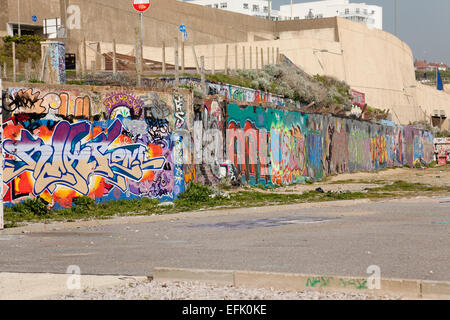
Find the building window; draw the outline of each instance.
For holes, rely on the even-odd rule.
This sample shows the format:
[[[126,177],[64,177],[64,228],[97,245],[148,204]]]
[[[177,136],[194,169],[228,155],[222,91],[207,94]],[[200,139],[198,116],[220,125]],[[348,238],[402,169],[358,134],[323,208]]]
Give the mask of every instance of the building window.
[[[265,5],[263,11],[264,9],[264,13],[267,13],[268,11],[268,7],[266,6]]]
[[[243,5],[243,9],[248,10],[249,8],[249,4],[248,3],[244,3]]]
[[[219,5],[218,4],[214,4],[214,8],[219,8]]]
[[[222,9],[227,8],[227,3],[221,3],[220,6]]]
[[[350,12],[351,11],[347,8],[346,10],[345,8],[345,14],[349,14]]]
[[[259,12],[259,6],[257,5],[253,5],[253,12]]]
[[[356,8],[356,13],[359,14],[360,13],[360,9],[358,8]]]

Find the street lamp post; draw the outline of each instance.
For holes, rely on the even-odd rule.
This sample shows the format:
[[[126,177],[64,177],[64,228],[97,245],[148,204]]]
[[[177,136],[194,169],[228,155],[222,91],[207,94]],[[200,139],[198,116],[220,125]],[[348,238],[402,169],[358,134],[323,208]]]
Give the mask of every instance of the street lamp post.
[[[394,0],[394,25],[395,35],[398,36],[398,0]]]
[[[20,0],[17,0],[18,4],[18,36],[21,37],[21,30],[20,15]]]
[[[291,0],[290,4],[291,16],[291,20],[293,20],[293,0]]]

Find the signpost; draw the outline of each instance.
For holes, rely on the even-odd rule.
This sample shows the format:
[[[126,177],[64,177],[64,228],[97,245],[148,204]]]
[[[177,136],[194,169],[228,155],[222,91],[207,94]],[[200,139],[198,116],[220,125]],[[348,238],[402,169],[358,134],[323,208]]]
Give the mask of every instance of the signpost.
[[[136,10],[140,12],[144,12],[149,8],[150,4],[150,0],[133,0],[133,5]]]
[[[139,50],[139,54],[135,55],[137,56],[136,62],[138,77],[138,86],[141,86],[142,82],[143,59],[143,13],[149,8],[150,4],[150,0],[132,0],[133,7],[139,12],[140,27],[139,25],[140,33]]]
[[[182,74],[184,74],[185,70],[185,47],[184,43],[188,36],[186,29],[187,31],[187,29],[185,25],[183,24],[179,26],[179,31],[183,33],[182,40]]]
[[[187,29],[185,25],[184,26],[183,24],[179,26],[179,31],[183,33],[183,40],[186,40],[188,37]]]

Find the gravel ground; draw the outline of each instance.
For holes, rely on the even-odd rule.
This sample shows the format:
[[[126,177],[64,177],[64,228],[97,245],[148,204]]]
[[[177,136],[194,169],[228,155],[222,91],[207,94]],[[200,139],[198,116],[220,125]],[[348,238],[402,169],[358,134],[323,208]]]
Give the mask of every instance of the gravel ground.
[[[82,292],[70,295],[57,297],[55,300],[401,300],[401,297],[385,296],[374,296],[361,293],[331,293],[311,291],[297,292],[279,291],[264,289],[258,289],[238,288],[231,286],[212,285],[195,282],[160,282],[156,281],[146,282],[138,282],[132,281],[123,285],[105,289],[87,289]]]

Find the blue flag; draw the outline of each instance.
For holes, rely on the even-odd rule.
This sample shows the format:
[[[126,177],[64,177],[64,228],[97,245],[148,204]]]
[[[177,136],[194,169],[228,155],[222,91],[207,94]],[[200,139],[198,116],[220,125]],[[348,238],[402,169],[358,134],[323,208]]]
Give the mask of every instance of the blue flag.
[[[443,91],[444,89],[442,79],[440,74],[438,70],[437,71],[437,90]]]

